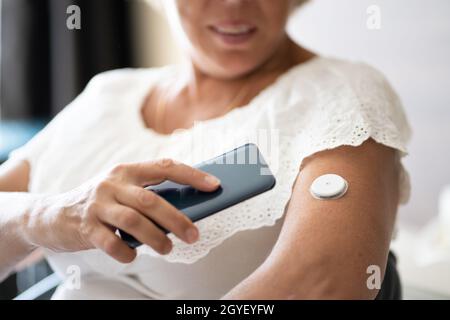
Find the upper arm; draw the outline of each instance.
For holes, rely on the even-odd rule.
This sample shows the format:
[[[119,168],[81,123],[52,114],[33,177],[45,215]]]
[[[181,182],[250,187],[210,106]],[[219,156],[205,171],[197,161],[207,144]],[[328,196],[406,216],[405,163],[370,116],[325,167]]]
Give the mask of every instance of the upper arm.
[[[29,179],[30,171],[30,166],[27,160],[9,160],[0,166],[0,192],[27,192],[28,190]]]
[[[312,100],[302,99],[297,103],[293,94],[292,103],[285,104],[280,121],[290,142],[290,149],[283,153],[287,163],[303,159],[298,172],[289,170],[285,175],[297,174],[279,237],[270,255],[260,267],[229,293],[228,297],[275,298],[287,297],[298,298],[374,298],[378,292],[367,289],[368,266],[377,265],[383,278],[399,200],[407,201],[408,182],[400,162],[400,157],[406,154],[411,131],[400,100],[385,77],[379,72],[365,64],[343,63],[334,61],[321,69],[314,79]],[[317,200],[308,191],[315,178],[328,173],[336,173],[346,179],[349,185],[348,191],[342,198],[334,200]],[[297,87],[296,79],[292,78],[293,90],[307,92],[304,81]]]
[[[399,161],[395,150],[369,139],[359,147],[345,146],[315,154],[304,161],[294,186],[291,198],[279,239],[266,263],[273,270],[284,271],[285,288],[280,288],[301,296],[330,297],[371,298],[375,296],[376,292],[369,290],[366,283],[368,275],[365,270],[371,265],[378,265],[383,275],[385,267],[398,204],[398,183]],[[317,200],[310,195],[309,188],[314,179],[325,173],[335,173],[345,178],[349,185],[348,191],[342,198],[335,200]]]

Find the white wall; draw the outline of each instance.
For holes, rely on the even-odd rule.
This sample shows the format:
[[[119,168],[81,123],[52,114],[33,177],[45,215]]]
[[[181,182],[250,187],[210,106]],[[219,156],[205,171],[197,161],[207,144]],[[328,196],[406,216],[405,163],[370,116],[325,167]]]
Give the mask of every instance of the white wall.
[[[399,94],[403,102],[414,132],[410,147],[410,154],[405,160],[405,164],[410,173],[413,187],[411,202],[400,211],[400,223],[412,226],[422,226],[429,218],[437,213],[438,194],[443,185],[450,183],[450,0],[371,0],[312,0],[292,18],[289,30],[293,37],[303,44],[323,54],[368,62],[379,69],[385,74]],[[378,5],[381,11],[381,30],[369,30],[366,25],[368,15],[365,10],[371,5]]]
[[[134,51],[136,55],[132,58],[142,67],[149,67],[162,66],[173,63],[179,63],[182,59],[182,55],[176,43],[164,14],[153,7],[147,2],[142,0],[134,0],[132,3],[133,29],[133,41]]]

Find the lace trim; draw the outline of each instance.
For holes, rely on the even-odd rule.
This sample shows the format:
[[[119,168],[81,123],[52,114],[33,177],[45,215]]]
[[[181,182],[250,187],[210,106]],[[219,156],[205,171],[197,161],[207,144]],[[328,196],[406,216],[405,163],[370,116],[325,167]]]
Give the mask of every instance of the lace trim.
[[[358,146],[371,137],[378,142],[397,149],[402,148],[398,142],[380,138],[377,134],[371,134],[370,129],[365,129],[363,134],[356,133],[347,139],[336,141],[332,144],[320,143],[311,145],[309,149],[304,149],[295,156],[296,148],[292,148],[292,142],[288,139],[281,143],[280,154],[287,155],[281,162],[277,179],[277,184],[274,188],[263,195],[250,199],[202,220],[196,223],[202,238],[194,244],[189,245],[176,238],[172,233],[168,236],[173,242],[174,246],[172,251],[169,255],[161,256],[148,246],[141,246],[138,250],[139,255],[148,254],[172,262],[191,264],[206,256],[214,248],[219,246],[227,239],[241,231],[255,229],[267,226],[273,226],[284,214],[286,205],[289,200],[294,182],[303,159],[315,153],[343,145]],[[406,201],[409,188],[408,180],[402,179],[400,187],[402,202]]]
[[[400,157],[408,154],[405,147],[410,133],[408,123],[397,97],[388,84],[376,71],[366,66],[353,66],[343,71],[339,69],[333,70],[333,77],[329,78],[318,72],[316,76],[312,75],[309,90],[315,90],[316,99],[314,108],[303,108],[301,99],[293,102],[286,108],[279,108],[285,111],[269,110],[276,117],[286,117],[286,110],[290,111],[288,119],[279,122],[284,125],[284,136],[280,136],[280,145],[279,152],[280,158],[276,187],[265,194],[248,200],[202,220],[197,223],[202,238],[194,245],[188,245],[169,234],[174,246],[170,255],[161,256],[147,246],[141,246],[138,250],[139,255],[149,254],[171,262],[194,263],[205,256],[213,249],[238,232],[274,225],[283,215],[291,194],[292,187],[302,162],[306,158],[318,152],[346,145],[351,146],[358,146],[371,137],[380,144],[399,150]],[[409,180],[406,171],[402,166],[400,181],[400,203],[407,202],[409,195]],[[271,105],[275,106],[280,103],[270,101]],[[286,81],[297,81],[287,77]],[[265,159],[271,167],[270,159]]]

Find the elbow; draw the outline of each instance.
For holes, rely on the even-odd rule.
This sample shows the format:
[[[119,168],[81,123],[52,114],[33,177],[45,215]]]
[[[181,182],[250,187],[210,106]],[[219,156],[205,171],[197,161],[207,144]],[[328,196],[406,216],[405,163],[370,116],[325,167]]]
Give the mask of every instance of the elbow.
[[[352,277],[345,279],[338,275],[323,274],[320,279],[312,280],[302,279],[300,280],[291,278],[290,285],[286,286],[284,290],[280,290],[276,299],[295,300],[371,300],[375,299],[378,293],[379,289],[368,289],[368,286],[361,285],[360,280]]]
[[[276,287],[270,286],[274,299],[299,300],[370,300],[375,299],[379,291],[380,286],[372,287],[370,280],[370,274],[367,274],[367,268],[363,268],[358,263],[352,264],[341,265],[333,261],[325,261],[323,256],[314,263],[310,262],[289,271],[281,273],[270,268],[266,269],[266,279],[271,279],[271,284],[276,278],[278,283]]]
[[[351,280],[347,283],[343,283],[342,280],[331,277],[324,280],[313,285],[315,287],[306,292],[303,291],[293,298],[298,299],[328,300],[374,300],[378,293],[378,289],[370,290],[366,288],[362,288],[359,284],[353,286]]]

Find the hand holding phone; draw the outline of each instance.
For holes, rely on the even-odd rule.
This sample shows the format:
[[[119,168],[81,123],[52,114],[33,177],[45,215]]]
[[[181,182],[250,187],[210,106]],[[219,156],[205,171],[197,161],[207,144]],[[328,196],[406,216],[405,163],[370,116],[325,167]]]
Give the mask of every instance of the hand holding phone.
[[[270,171],[256,145],[252,144],[247,144],[214,158],[199,164],[193,167],[210,174],[220,179],[221,183],[220,187],[212,192],[203,192],[198,190],[191,186],[168,181],[152,186],[145,188],[150,192],[154,192],[185,214],[191,221],[195,222],[236,204],[273,188],[275,184],[275,178]],[[135,248],[142,244],[132,236],[120,230],[119,231],[120,236],[130,247]],[[166,233],[170,232],[164,228],[159,226]]]
[[[116,233],[118,229],[128,232],[160,254],[167,254],[172,248],[172,242],[156,224],[168,229],[185,242],[192,243],[198,239],[198,229],[188,217],[155,193],[144,189],[143,186],[156,185],[167,180],[176,181],[181,184],[187,184],[206,192],[217,190],[220,184],[215,177],[187,165],[164,159],[165,160],[119,164],[98,174],[80,185],[66,192],[43,196],[37,201],[32,221],[26,231],[26,237],[33,245],[60,252],[73,252],[97,248],[121,263],[130,263],[136,256],[136,251],[131,249]]]

